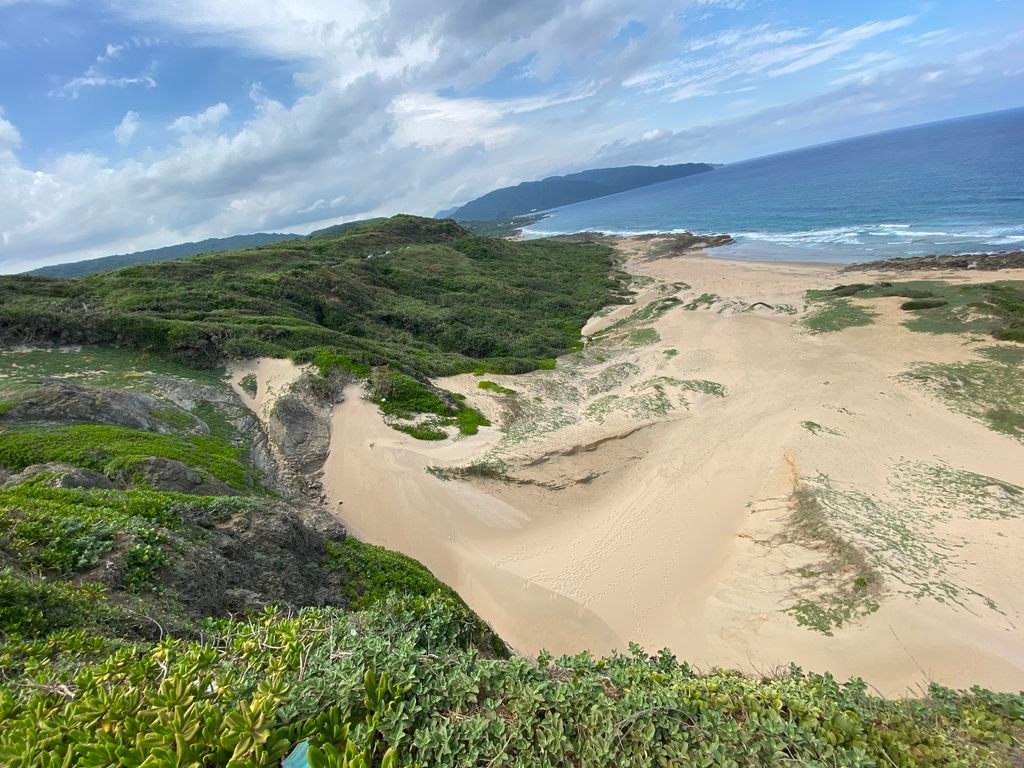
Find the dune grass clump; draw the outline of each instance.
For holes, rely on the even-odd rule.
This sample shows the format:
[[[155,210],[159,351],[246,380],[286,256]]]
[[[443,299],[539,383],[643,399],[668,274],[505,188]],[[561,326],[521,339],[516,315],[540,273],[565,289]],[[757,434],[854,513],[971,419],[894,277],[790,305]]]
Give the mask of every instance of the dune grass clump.
[[[837,298],[831,291],[807,291],[807,298],[810,306],[802,321],[804,327],[814,335],[841,331],[849,328],[871,325],[877,317],[876,313],[862,306],[853,304],[848,298]]]
[[[900,376],[900,380],[927,389],[953,409],[984,423],[991,429],[1024,442],[1024,376],[1013,350],[1003,352],[1001,348],[989,348],[988,359],[968,362],[946,364],[918,362]]]
[[[834,629],[877,610],[882,581],[881,574],[868,560],[864,552],[839,532],[829,520],[828,512],[813,488],[801,483],[792,495],[793,510],[786,539],[804,544],[823,553],[825,559],[814,567],[800,569],[799,575],[815,581],[810,588],[798,588],[797,599],[787,610],[799,624],[831,636]]]
[[[498,394],[502,394],[506,395],[511,394],[515,394],[515,390],[500,385],[495,382],[487,380],[478,382],[478,388],[483,390],[492,392]]]

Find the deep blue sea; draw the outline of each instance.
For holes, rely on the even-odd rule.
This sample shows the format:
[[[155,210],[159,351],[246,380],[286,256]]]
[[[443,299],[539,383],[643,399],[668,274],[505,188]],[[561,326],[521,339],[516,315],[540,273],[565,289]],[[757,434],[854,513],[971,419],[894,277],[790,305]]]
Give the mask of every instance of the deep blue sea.
[[[918,254],[980,252],[1024,248],[1024,108],[884,132],[732,164],[711,172],[560,208],[524,232],[526,237],[588,230],[620,234],[682,231],[732,234],[737,244],[713,251],[720,256],[762,259],[853,261]]]

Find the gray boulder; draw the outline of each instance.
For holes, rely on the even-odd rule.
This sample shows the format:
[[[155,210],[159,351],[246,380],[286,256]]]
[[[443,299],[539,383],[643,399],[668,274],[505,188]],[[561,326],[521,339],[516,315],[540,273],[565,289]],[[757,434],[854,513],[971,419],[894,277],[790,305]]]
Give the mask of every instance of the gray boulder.
[[[47,463],[30,466],[10,477],[3,484],[3,488],[12,488],[45,473],[51,475],[48,485],[58,488],[77,489],[112,489],[116,487],[110,479],[96,471],[59,463]]]
[[[236,496],[240,493],[218,479],[176,460],[159,457],[149,457],[134,467],[142,484],[155,490],[209,496]]]

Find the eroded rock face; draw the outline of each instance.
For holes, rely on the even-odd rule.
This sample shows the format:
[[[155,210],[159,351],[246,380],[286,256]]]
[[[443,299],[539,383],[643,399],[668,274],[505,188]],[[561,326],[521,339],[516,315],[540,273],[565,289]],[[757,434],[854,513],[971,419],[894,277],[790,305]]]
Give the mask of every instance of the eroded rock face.
[[[227,522],[210,528],[211,539],[191,552],[188,558],[174,563],[165,579],[193,615],[200,616],[246,612],[274,602],[282,602],[295,606],[340,604],[340,575],[326,566],[328,542],[344,540],[345,533],[341,526],[313,510],[296,508],[286,504],[268,502],[246,512],[236,514]]]
[[[240,493],[218,479],[176,460],[159,457],[151,457],[136,465],[135,469],[144,485],[154,490],[211,496],[236,496]]]
[[[170,433],[178,430],[158,414],[166,411],[167,407],[148,394],[103,388],[89,387],[62,381],[44,381],[39,387],[24,397],[3,416],[5,422],[64,424],[86,423],[118,426],[158,433]],[[208,432],[208,428],[202,421],[183,410],[174,410],[175,420],[186,424],[188,431],[201,434]]]
[[[272,409],[267,425],[268,436],[280,453],[284,456],[291,471],[299,475],[315,476],[321,472],[330,448],[330,425],[332,404],[326,401],[313,390],[312,377],[307,374],[295,382],[290,391],[280,397]]]

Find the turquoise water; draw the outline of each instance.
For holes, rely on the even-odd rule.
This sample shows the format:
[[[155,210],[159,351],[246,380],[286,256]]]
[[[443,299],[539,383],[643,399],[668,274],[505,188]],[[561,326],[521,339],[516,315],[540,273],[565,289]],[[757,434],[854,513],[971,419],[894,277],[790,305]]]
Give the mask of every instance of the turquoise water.
[[[737,239],[736,245],[714,251],[719,255],[746,258],[836,261],[851,261],[920,254],[978,252],[1024,248],[1024,108],[885,132],[728,165],[711,172],[560,208],[524,232],[527,237],[592,230],[623,234],[688,230],[701,233],[727,232]]]

